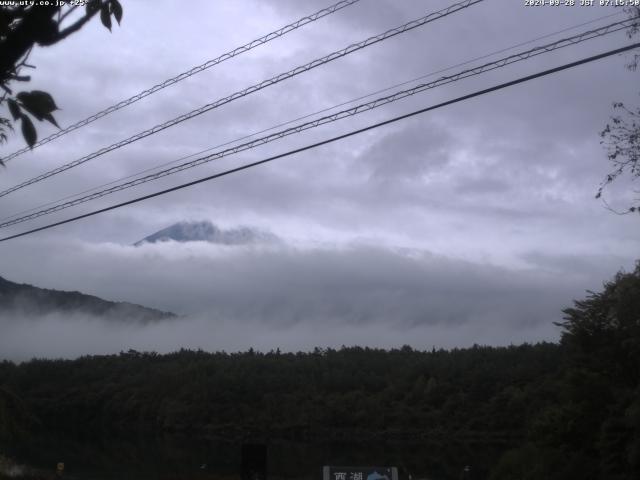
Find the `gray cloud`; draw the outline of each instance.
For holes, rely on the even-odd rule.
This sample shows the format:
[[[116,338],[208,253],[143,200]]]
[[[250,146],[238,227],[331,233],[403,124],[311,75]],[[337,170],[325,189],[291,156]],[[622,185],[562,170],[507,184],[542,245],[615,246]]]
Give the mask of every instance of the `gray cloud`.
[[[9,324],[0,318],[3,335],[0,339],[0,352],[3,359],[22,361],[32,358],[75,358],[82,355],[110,354],[131,349],[142,351],[170,352],[185,348],[233,352],[252,348],[263,351],[279,348],[284,351],[310,351],[316,346],[338,348],[343,345],[363,345],[386,348],[408,345],[418,349],[445,348],[483,344],[501,345],[546,340],[555,335],[555,328],[549,325],[535,325],[525,329],[510,329],[500,322],[494,320],[481,325],[448,326],[436,325],[427,329],[419,326],[401,330],[389,325],[374,324],[364,328],[359,325],[344,325],[333,327],[305,322],[286,327],[245,320],[241,321],[192,316],[182,321],[143,326],[134,324],[108,324],[96,318],[59,316],[54,314],[45,318],[25,319]]]
[[[406,123],[403,128],[388,132],[384,132],[380,138],[361,154],[361,162],[370,169],[372,179],[377,180],[383,179],[393,181],[403,179],[410,179],[419,178],[431,171],[437,171],[449,162],[451,154],[456,146],[449,130],[428,122],[412,122]]]
[[[337,343],[342,333],[354,342],[402,341],[413,338],[444,345],[553,338],[558,333],[549,326],[561,308],[586,288],[595,288],[622,266],[630,269],[639,249],[636,218],[613,215],[592,197],[609,168],[597,134],[606,122],[614,100],[638,103],[636,75],[624,70],[625,57],[616,57],[462,103],[248,171],[0,246],[0,275],[42,286],[63,288],[195,315],[210,311],[232,326],[244,322],[266,339],[282,337],[293,346],[323,331],[317,339]],[[130,174],[421,75],[613,12],[601,7],[526,8],[518,1],[494,0],[349,56],[165,131],[1,200],[0,217]],[[124,23],[111,34],[96,22],[57,46],[35,50],[31,62],[38,66],[28,88],[50,90],[61,108],[56,117],[63,126],[326,5],[322,2],[204,1],[192,1],[189,8],[170,2],[135,2],[126,6]],[[2,189],[307,61],[447,5],[449,1],[403,2],[365,1],[179,84],[9,163],[0,173]],[[620,33],[418,95],[410,99],[46,218],[59,220],[330,137],[397,115],[627,43]],[[277,249],[207,250],[191,244],[184,249],[134,250],[124,247],[174,222],[208,218],[224,229],[246,224],[277,233],[294,245]],[[616,207],[628,200],[628,184],[608,190],[607,197]],[[44,224],[45,219],[4,230],[7,235]],[[12,151],[23,142],[17,135],[2,151]],[[220,345],[242,335],[217,336]],[[334,330],[316,326],[330,318]],[[415,253],[398,253],[397,245]],[[55,130],[43,125],[41,135]]]
[[[184,314],[188,317],[141,327],[134,322],[111,322],[52,314],[48,317],[21,321],[4,319],[1,349],[3,356],[57,355],[70,356],[92,351],[107,352],[130,348],[166,351],[181,348],[295,348],[362,343],[390,347],[405,343],[424,348],[439,346],[463,346],[484,342],[502,344],[513,342],[557,339],[558,331],[551,323],[561,319],[561,309],[570,305],[571,298],[580,298],[586,288],[595,288],[600,278],[592,275],[590,268],[554,270],[538,269],[513,270],[444,257],[417,250],[383,248],[362,243],[340,246],[225,246],[203,242],[146,244],[140,247],[87,243],[53,243],[46,252],[32,252],[29,261],[9,261],[3,266],[14,280],[31,282],[37,279],[41,286],[67,290],[74,284],[82,285],[84,291],[111,300],[138,302],[148,306]],[[24,259],[25,249],[17,248],[12,257]],[[50,345],[52,331],[56,331],[54,346]],[[64,277],[55,274],[64,269]]]

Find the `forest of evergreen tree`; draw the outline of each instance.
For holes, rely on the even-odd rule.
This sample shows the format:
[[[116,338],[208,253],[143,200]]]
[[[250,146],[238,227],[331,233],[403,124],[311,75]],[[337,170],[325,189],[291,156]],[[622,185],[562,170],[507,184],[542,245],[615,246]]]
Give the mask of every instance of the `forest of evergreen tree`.
[[[115,355],[82,357],[74,360],[35,359],[22,363],[0,362],[0,433],[4,440],[32,435],[53,429],[73,432],[134,433],[152,436],[166,432],[196,434],[235,440],[285,438],[295,441],[345,440],[366,442],[400,440],[435,442],[444,439],[499,446],[502,452],[492,468],[491,479],[556,479],[640,479],[640,263],[632,273],[620,273],[602,289],[564,311],[561,342],[503,347],[476,346],[463,349],[420,351],[407,346],[390,350],[350,347],[294,353],[249,351],[234,353],[183,350],[169,354],[129,351]]]

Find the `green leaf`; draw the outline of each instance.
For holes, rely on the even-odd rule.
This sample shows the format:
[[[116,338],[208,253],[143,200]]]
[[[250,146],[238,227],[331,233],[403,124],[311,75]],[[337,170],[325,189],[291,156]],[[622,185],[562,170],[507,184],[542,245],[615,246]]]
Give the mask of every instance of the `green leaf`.
[[[16,101],[12,99],[8,98],[7,101],[8,107],[11,114],[14,120],[18,120],[21,116],[20,107]]]
[[[96,11],[100,8],[100,0],[89,0],[86,5],[86,15],[90,15]]]
[[[101,21],[105,27],[109,29],[110,32],[111,30],[111,26],[110,11],[109,4],[103,4],[101,8],[100,15]]]
[[[43,91],[35,90],[31,92],[21,92],[16,96],[26,110],[39,120],[42,121],[46,115],[58,109],[51,95]]]
[[[43,114],[43,118],[48,121],[54,125],[58,128],[60,128],[53,116],[49,113],[44,115]]]
[[[36,130],[30,118],[26,115],[22,115],[21,120],[22,118],[22,133],[25,140],[31,149],[37,140],[37,135]]]
[[[43,107],[46,111],[51,112],[59,109],[54,100],[50,94],[46,92],[38,90],[33,90],[31,93],[32,98],[35,98]]]
[[[118,24],[119,25],[120,25],[123,13],[123,10],[121,5],[118,0],[111,0],[110,5],[111,11]]]

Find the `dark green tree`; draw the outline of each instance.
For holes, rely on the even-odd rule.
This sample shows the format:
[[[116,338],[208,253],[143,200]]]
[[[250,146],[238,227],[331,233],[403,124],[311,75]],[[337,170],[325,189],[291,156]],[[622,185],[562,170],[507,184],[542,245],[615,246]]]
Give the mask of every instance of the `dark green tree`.
[[[598,292],[588,292],[585,299],[574,301],[574,306],[564,310],[564,321],[556,324],[563,328],[560,347],[565,361],[556,375],[550,375],[529,400],[543,394],[547,399],[538,412],[531,412],[528,421],[526,442],[503,456],[494,469],[492,478],[496,480],[512,478],[532,479],[539,478],[561,479],[566,478],[631,480],[640,477],[640,260],[632,272],[620,272]]]
[[[629,273],[619,272],[612,281],[604,283],[604,290],[598,293],[589,292],[586,299],[573,302],[576,306],[564,310],[564,321],[559,324],[563,330],[561,343],[569,349],[578,363],[591,371],[601,373],[621,384],[631,387],[636,386],[640,378],[640,261],[638,261],[634,271]]]
[[[25,68],[35,68],[27,62],[32,49],[37,46],[46,47],[56,44],[79,30],[95,16],[99,15],[103,25],[111,31],[112,18],[120,23],[123,12],[119,0],[88,0],[82,14],[78,16],[79,6],[66,5],[62,6],[46,5],[18,5],[0,6],[0,87],[3,91],[0,100],[0,105],[6,105],[11,118],[0,114],[0,144],[6,141],[8,131],[13,130],[13,124],[19,120],[23,137],[29,146],[33,146],[37,140],[37,133],[32,119],[49,122],[58,126],[52,113],[58,108],[50,93],[37,90],[15,92],[13,82],[29,82],[30,76],[21,73]]]
[[[573,407],[578,406],[588,430],[581,432],[582,438],[593,438],[596,442],[590,446],[599,458],[601,475],[605,478],[637,478],[640,473],[640,417],[638,408],[640,404],[640,260],[632,273],[619,272],[613,280],[604,284],[604,288],[600,293],[589,292],[588,298],[575,302],[575,307],[564,310],[565,318],[561,325],[564,329],[561,342],[568,349],[572,359],[571,378],[575,380],[569,384]]]

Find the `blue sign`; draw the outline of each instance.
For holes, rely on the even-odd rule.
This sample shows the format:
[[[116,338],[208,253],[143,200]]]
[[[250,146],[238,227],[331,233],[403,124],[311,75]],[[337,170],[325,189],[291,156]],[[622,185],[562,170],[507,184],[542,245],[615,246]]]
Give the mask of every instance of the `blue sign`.
[[[398,473],[396,467],[372,466],[359,467],[347,466],[323,466],[323,480],[398,480]]]

